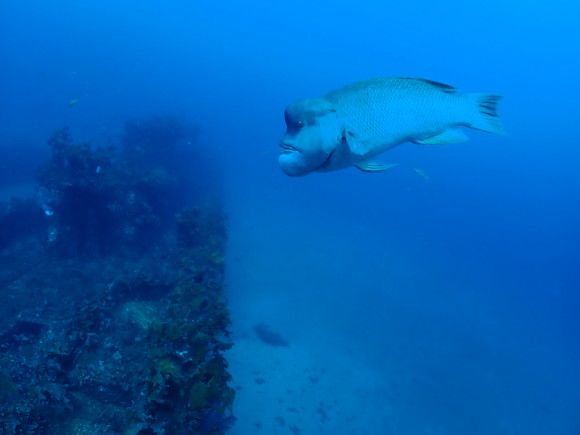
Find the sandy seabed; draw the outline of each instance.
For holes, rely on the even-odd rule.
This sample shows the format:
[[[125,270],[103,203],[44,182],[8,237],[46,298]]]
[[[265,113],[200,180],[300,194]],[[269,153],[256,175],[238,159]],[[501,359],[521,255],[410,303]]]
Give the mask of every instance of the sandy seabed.
[[[535,352],[546,353],[535,346],[531,329],[524,338],[507,329],[504,321],[484,301],[460,300],[461,284],[449,283],[448,287],[459,286],[456,293],[432,282],[439,272],[425,268],[420,274],[414,273],[416,265],[398,261],[396,254],[387,252],[376,239],[371,228],[354,235],[338,230],[346,225],[340,222],[329,224],[325,219],[296,209],[262,208],[248,202],[230,204],[226,282],[232,313],[234,346],[227,356],[237,393],[233,411],[238,420],[230,433],[235,435],[260,434],[370,434],[417,435],[562,434],[573,435],[578,428],[575,407],[580,401],[570,384],[580,380],[571,367],[559,368],[569,373],[562,379],[548,360],[537,363]],[[253,327],[263,322],[290,343],[289,347],[267,345],[257,338]]]

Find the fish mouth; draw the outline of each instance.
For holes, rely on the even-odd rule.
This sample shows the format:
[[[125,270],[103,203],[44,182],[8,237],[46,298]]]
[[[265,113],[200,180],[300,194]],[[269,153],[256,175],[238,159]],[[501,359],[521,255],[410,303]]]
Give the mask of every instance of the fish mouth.
[[[286,143],[282,142],[279,143],[281,144],[279,144],[281,148],[280,153],[283,154],[290,154],[298,151],[296,148]]]

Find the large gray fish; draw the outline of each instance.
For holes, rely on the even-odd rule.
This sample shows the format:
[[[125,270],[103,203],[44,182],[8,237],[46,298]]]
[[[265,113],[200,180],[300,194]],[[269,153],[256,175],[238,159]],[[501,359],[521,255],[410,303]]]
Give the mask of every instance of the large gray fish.
[[[463,126],[488,132],[502,134],[504,130],[497,114],[497,105],[502,96],[491,94],[462,94],[454,87],[425,79],[403,78],[381,78],[357,82],[338,89],[319,98],[299,100],[289,105],[285,112],[287,130],[280,143],[281,151],[279,162],[282,171],[290,176],[302,176],[315,171],[326,172],[353,166],[368,172],[379,172],[387,170],[394,166],[375,160],[377,155],[404,142],[412,142],[418,144],[446,144],[466,141],[467,137],[459,127]]]

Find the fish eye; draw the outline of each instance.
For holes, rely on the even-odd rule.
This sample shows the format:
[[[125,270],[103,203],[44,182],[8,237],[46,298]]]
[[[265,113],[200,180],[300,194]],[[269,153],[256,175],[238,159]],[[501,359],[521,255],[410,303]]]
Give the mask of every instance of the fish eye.
[[[297,127],[300,128],[304,126],[304,120],[301,119],[297,121],[296,124]]]

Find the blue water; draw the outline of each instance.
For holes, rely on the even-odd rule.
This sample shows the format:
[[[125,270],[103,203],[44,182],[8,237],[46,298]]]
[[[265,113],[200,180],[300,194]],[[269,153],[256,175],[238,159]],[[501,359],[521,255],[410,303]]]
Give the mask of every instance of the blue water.
[[[580,45],[577,30],[580,7],[574,2],[464,2],[304,1],[154,1],[44,2],[5,0],[0,8],[0,147],[21,144],[23,161],[46,155],[46,140],[54,130],[68,124],[76,140],[101,145],[116,143],[125,120],[173,113],[200,127],[199,146],[222,168],[229,228],[228,281],[237,350],[232,355],[232,369],[238,391],[235,433],[430,434],[580,434],[580,230],[580,196],[578,124]],[[314,97],[356,80],[391,76],[423,77],[452,85],[466,92],[487,92],[505,95],[499,111],[509,135],[500,136],[469,130],[470,142],[443,146],[403,145],[385,154],[384,161],[401,163],[388,174],[368,174],[352,169],[295,179],[284,176],[277,166],[278,143],[284,131],[283,108],[297,98]],[[292,344],[288,349],[262,349],[250,332],[258,322],[266,322]],[[25,181],[0,161],[2,189],[15,189]],[[257,370],[267,381],[260,386],[253,381]],[[421,168],[430,180],[417,176],[412,169]]]

